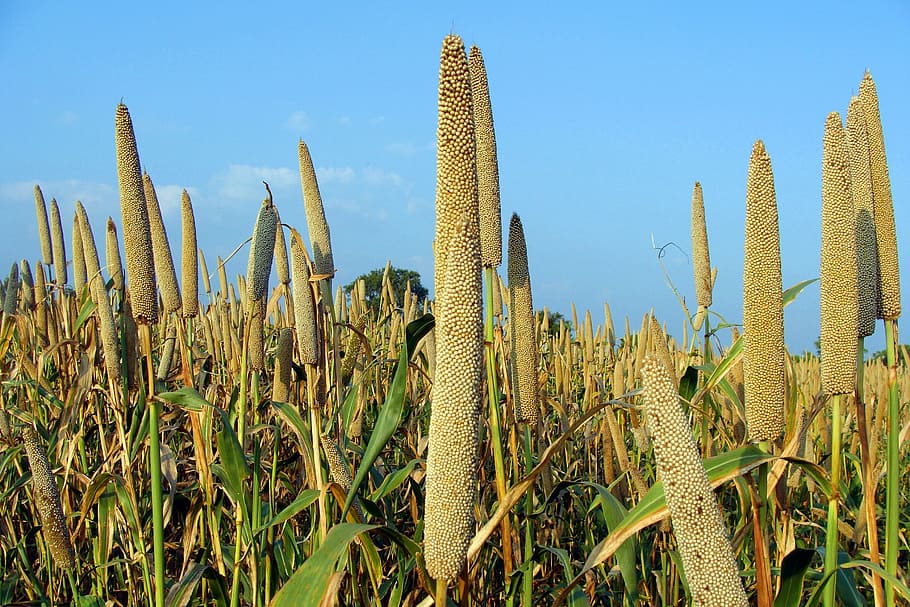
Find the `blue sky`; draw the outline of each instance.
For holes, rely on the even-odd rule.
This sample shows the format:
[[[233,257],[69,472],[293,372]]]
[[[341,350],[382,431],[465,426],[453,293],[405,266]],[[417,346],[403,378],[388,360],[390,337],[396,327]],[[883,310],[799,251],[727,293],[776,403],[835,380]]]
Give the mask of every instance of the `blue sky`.
[[[120,225],[113,138],[114,109],[122,97],[133,117],[142,164],[155,181],[175,254],[179,255],[179,192],[188,188],[195,208],[199,241],[211,268],[248,236],[263,194],[261,180],[269,181],[284,222],[306,230],[295,152],[298,138],[308,141],[320,181],[340,283],[387,263],[417,270],[432,289],[437,73],[441,38],[453,31],[482,49],[488,71],[499,156],[504,226],[512,212],[520,213],[526,232],[535,303],[569,315],[571,301],[601,324],[604,301],[610,304],[619,333],[626,315],[635,328],[650,308],[680,337],[684,317],[665,280],[651,243],[670,244],[663,262],[680,293],[694,303],[689,236],[690,193],[696,179],[703,184],[712,262],[719,268],[713,308],[731,322],[740,322],[745,182],[753,140],[763,138],[775,171],[785,287],[819,274],[821,141],[826,114],[845,110],[867,67],[877,82],[890,170],[902,266],[909,258],[908,172],[910,161],[910,75],[910,7],[903,1],[842,2],[690,3],[591,3],[556,9],[551,3],[292,3],[253,7],[246,3],[61,3],[10,1],[0,11],[0,211],[5,216],[0,262],[40,258],[32,192],[35,182],[60,204],[67,232],[77,198],[86,206],[98,238],[109,214]],[[786,311],[786,336],[792,351],[810,350],[818,334],[818,287],[814,284]],[[873,351],[883,344],[880,330],[868,343]],[[245,250],[231,270],[245,272]]]

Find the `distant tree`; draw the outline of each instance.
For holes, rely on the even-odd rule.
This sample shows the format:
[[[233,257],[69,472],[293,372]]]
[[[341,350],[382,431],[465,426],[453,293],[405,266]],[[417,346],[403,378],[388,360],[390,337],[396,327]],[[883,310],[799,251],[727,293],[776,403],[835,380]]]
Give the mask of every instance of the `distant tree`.
[[[422,285],[419,273],[413,270],[398,268],[390,265],[388,274],[391,285],[399,304],[401,295],[405,290],[410,280],[410,292],[416,296],[420,304],[427,298],[428,290]],[[383,277],[385,273],[385,268],[379,268],[357,277],[350,283],[344,286],[344,292],[350,294],[357,282],[363,279],[365,286],[365,297],[367,305],[371,308],[377,308],[381,300],[383,285]]]
[[[570,335],[571,335],[574,329],[571,321],[567,319],[559,312],[547,310],[548,314],[549,334],[556,337],[559,334],[560,320],[565,324]],[[538,324],[542,323],[543,317],[543,311],[539,310],[535,312]]]

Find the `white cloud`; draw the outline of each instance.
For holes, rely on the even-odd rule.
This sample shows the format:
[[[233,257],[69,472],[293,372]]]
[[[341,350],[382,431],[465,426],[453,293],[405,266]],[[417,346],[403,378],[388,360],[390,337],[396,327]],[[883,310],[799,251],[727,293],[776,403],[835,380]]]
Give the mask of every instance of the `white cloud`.
[[[388,172],[378,168],[372,167],[368,167],[361,171],[366,184],[376,186],[390,186],[397,187],[401,186],[402,182],[401,176],[393,172]]]
[[[301,110],[297,110],[292,113],[286,121],[285,125],[288,129],[296,131],[305,131],[309,129],[311,125],[311,121],[307,113]]]
[[[155,188],[159,204],[163,215],[176,214],[180,212],[182,204],[182,193],[185,188],[192,200],[199,197],[199,190],[191,186],[187,187],[176,185],[169,185],[157,186],[156,184]]]
[[[279,190],[288,188],[298,183],[299,178],[297,172],[287,167],[261,167],[239,164],[231,164],[225,172],[213,176],[213,183],[218,190],[218,194],[224,199],[249,201],[264,198],[265,191],[262,181],[268,182],[273,193]]]
[[[338,199],[329,203],[329,206],[347,213],[359,216],[365,219],[373,221],[386,221],[388,217],[388,213],[386,209],[381,207],[371,208],[358,201],[347,199]]]
[[[331,182],[344,183],[349,183],[355,179],[355,170],[349,166],[343,167],[318,167],[316,170],[318,181],[327,183]]]

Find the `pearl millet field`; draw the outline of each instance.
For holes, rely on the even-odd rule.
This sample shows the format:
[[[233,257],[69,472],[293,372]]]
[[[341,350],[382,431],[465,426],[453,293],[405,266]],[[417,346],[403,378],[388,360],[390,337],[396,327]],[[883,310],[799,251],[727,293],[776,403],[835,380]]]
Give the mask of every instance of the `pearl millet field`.
[[[192,200],[183,192],[181,234],[166,234],[152,178],[143,172],[129,108],[112,102],[121,217],[89,217],[78,200],[59,203],[35,184],[39,242],[15,262],[3,283],[0,345],[0,605],[171,606],[687,605],[710,606],[889,605],[908,604],[910,379],[896,324],[901,311],[895,223],[877,91],[869,71],[841,111],[824,116],[823,156],[818,159],[822,236],[820,277],[783,286],[772,159],[758,139],[743,178],[745,214],[742,310],[712,310],[713,273],[701,186],[692,175],[692,251],[697,302],[680,301],[688,323],[670,327],[644,309],[641,318],[613,319],[609,307],[562,316],[533,308],[533,272],[519,214],[501,217],[496,146],[487,78],[481,51],[450,34],[442,42],[439,64],[434,299],[427,300],[387,268],[381,284],[335,284],[330,230],[313,167],[320,150],[297,143],[306,226],[283,224],[278,213],[302,200],[273,200],[268,184],[250,205],[250,241],[224,244],[249,260],[246,275],[227,277],[223,261],[198,250]],[[821,289],[819,356],[786,352],[782,309],[809,286]],[[887,352],[867,355],[863,339],[883,330]]]

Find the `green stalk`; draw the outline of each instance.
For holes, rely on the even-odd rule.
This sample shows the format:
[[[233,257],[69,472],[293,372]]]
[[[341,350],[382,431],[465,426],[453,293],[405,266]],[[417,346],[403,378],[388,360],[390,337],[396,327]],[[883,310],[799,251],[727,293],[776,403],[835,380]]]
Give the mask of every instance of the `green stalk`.
[[[237,404],[238,409],[237,418],[237,436],[242,452],[245,448],[246,418],[247,399],[248,343],[249,330],[252,323],[250,313],[247,318],[242,346],[240,372],[240,383]],[[231,596],[231,607],[239,607],[240,593],[240,567],[242,539],[243,513],[242,505],[238,503],[235,507],[235,540],[233,564]]]
[[[828,500],[828,514],[826,534],[825,561],[825,576],[833,574],[838,565],[838,514],[839,488],[841,468],[841,403],[842,395],[836,394],[831,397],[831,413],[832,419],[831,442],[831,467],[830,478],[832,490]],[[835,607],[836,580],[832,575],[827,584],[824,594],[824,607]]]
[[[888,411],[888,429],[886,493],[886,517],[885,570],[893,576],[897,576],[898,568],[899,531],[898,527],[899,521],[900,490],[899,481],[899,436],[900,432],[896,350],[898,339],[897,319],[884,320],[886,340],[886,360],[888,368],[889,394]],[[893,605],[895,600],[893,584],[888,583],[885,588],[885,605]]]
[[[260,472],[261,446],[257,435],[253,435],[253,449],[254,453],[252,475],[252,494],[251,529],[256,529],[261,523],[261,513]],[[251,537],[251,571],[252,603],[253,607],[257,607],[259,603],[260,588],[259,583],[259,554],[257,554],[257,542]],[[253,420],[254,426],[259,424],[259,415],[258,411],[259,399],[259,371],[252,371],[251,393],[253,408]]]
[[[159,420],[161,413],[161,405],[154,395],[154,386],[155,376],[152,362],[151,327],[147,324],[142,324],[140,330],[146,357],[147,376],[148,380],[147,391],[147,400],[149,408],[150,468],[152,503],[155,603],[155,607],[164,607],[164,579],[165,567],[164,556],[163,501],[161,481],[160,440]]]
[[[326,511],[325,480],[321,460],[320,446],[321,422],[315,396],[315,385],[317,381],[317,370],[315,365],[306,364],[307,403],[310,413],[310,418],[312,449],[313,465],[317,483],[317,488],[321,492],[318,500],[319,518],[319,526],[320,532],[314,549],[323,543],[328,532],[327,509]]]
[[[484,334],[487,374],[488,399],[489,405],[493,456],[495,468],[497,498],[501,501],[507,490],[504,466],[499,405],[499,396],[495,361],[493,311],[493,277],[494,269],[490,267],[484,267],[484,279],[485,283],[484,296],[485,313]],[[501,528],[505,583],[508,585],[508,578],[513,570],[510,521],[508,516],[502,520]]]
[[[527,565],[527,570],[522,579],[522,607],[533,607],[533,566],[532,562],[534,545],[533,538],[533,520],[531,516],[533,509],[533,486],[528,489],[525,499],[524,565]],[[525,475],[529,474],[534,468],[531,431],[530,427],[525,423],[524,431]]]
[[[864,392],[864,338],[859,336],[857,351],[856,388],[854,395],[854,400],[857,422],[857,429],[860,442],[863,475],[862,484],[864,491],[863,505],[867,531],[869,551],[869,559],[873,564],[880,565],[880,553],[876,515],[876,502],[875,497],[877,483],[875,479],[871,465],[871,455],[869,441],[869,433],[866,421],[866,410],[863,398]],[[885,607],[881,578],[877,572],[872,571],[872,586],[876,607]]]

